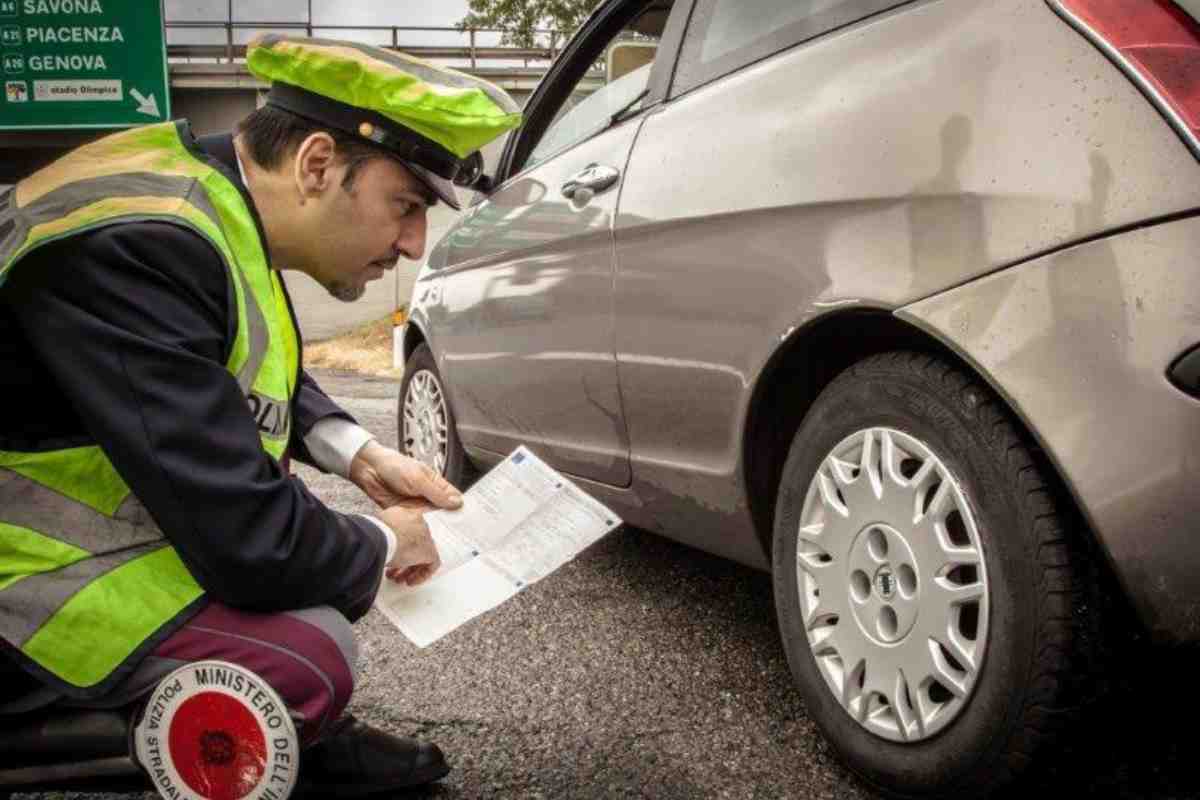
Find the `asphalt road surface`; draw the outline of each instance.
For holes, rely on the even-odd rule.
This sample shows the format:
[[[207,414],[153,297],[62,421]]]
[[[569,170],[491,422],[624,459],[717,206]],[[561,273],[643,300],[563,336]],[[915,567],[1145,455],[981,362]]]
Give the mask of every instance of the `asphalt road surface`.
[[[776,631],[768,576],[636,530],[622,529],[598,543],[558,572],[424,650],[416,649],[376,611],[358,625],[362,648],[361,681],[350,710],[391,731],[435,740],[447,753],[454,770],[439,785],[406,796],[436,798],[872,798],[833,757],[793,689]],[[1193,753],[1199,699],[1187,688],[1197,675],[1195,658],[1168,657],[1132,651],[1119,688],[1097,706],[1097,719],[1045,760],[1045,767],[1022,791],[1040,796],[1173,799],[1200,797]],[[395,443],[395,386],[393,381],[324,374],[317,379],[385,443]],[[303,468],[302,475],[323,499],[342,511],[369,512],[371,504],[348,484]]]

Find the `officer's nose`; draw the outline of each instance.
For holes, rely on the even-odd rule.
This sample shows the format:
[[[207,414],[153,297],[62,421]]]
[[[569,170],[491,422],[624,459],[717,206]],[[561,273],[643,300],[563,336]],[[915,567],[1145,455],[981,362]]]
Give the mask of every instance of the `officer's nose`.
[[[427,228],[427,213],[426,209],[420,209],[402,221],[399,235],[393,245],[393,249],[397,251],[399,255],[413,261],[420,261],[424,254]]]

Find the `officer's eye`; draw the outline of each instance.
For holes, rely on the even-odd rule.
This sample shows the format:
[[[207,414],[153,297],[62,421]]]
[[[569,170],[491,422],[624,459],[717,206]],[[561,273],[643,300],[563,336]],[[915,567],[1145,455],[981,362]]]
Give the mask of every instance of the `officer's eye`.
[[[398,197],[395,201],[395,205],[399,216],[409,216],[419,207],[419,203],[408,197]]]

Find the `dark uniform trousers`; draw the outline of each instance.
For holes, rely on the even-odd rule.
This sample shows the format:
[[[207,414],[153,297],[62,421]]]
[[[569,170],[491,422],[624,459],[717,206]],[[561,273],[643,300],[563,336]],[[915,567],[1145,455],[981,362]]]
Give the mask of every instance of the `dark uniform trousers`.
[[[276,691],[289,709],[303,745],[315,743],[340,715],[350,699],[354,686],[358,651],[351,625],[341,613],[327,606],[268,614],[241,611],[213,602],[155,648],[126,679],[105,695],[86,701],[64,698],[26,679],[14,663],[6,667],[4,701],[0,701],[0,715],[40,710],[53,706],[77,708],[115,708],[139,702],[169,673],[193,661],[224,660],[254,672]],[[24,683],[24,689],[12,694],[18,682]]]

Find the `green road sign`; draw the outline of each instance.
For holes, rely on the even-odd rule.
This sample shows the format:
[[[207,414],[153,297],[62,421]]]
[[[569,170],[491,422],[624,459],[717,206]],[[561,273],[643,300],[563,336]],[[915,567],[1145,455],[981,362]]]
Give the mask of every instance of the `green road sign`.
[[[161,0],[0,0],[0,81],[5,85],[0,104],[0,130],[31,128],[81,128],[120,127],[167,120],[170,116],[163,20]]]

